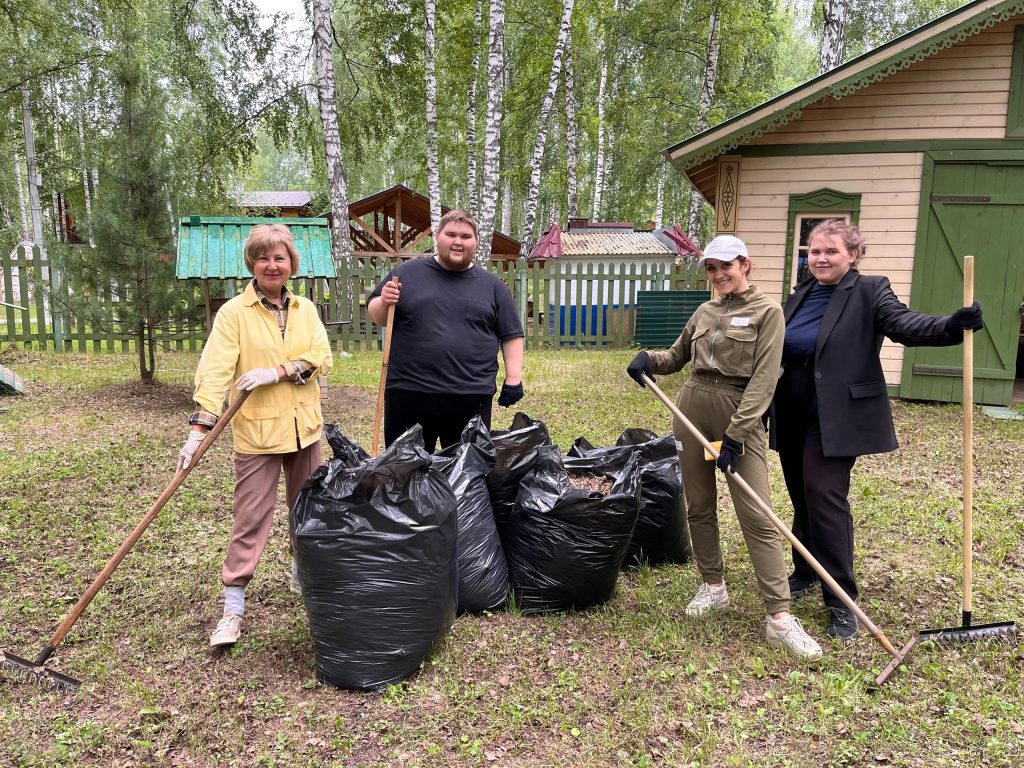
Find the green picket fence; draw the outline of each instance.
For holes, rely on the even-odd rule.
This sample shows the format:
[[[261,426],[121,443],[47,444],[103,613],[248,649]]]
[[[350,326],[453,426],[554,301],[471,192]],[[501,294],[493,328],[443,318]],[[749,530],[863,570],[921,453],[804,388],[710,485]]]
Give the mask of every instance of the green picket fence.
[[[706,279],[689,264],[610,263],[571,263],[549,260],[537,263],[499,262],[488,266],[507,284],[518,306],[525,330],[527,346],[625,347],[634,343],[636,336],[637,299],[640,292],[706,290]],[[112,285],[91,298],[104,321],[94,326],[87,318],[72,317],[60,299],[64,293],[81,291],[81,282],[75,275],[67,276],[55,290],[37,249],[17,248],[12,254],[0,256],[0,340],[38,349],[63,349],[67,351],[135,351],[133,330],[118,325],[119,309],[132,299],[129,288]],[[314,301],[336,347],[348,351],[380,348],[381,333],[366,314],[365,298],[396,263],[393,259],[362,260],[335,280],[297,278],[289,285],[293,291]],[[153,331],[161,348],[194,351],[201,349],[207,335],[204,306],[208,295],[213,309],[244,288],[244,280],[180,280],[182,306],[195,320],[168,324]],[[336,299],[342,297],[340,311]]]

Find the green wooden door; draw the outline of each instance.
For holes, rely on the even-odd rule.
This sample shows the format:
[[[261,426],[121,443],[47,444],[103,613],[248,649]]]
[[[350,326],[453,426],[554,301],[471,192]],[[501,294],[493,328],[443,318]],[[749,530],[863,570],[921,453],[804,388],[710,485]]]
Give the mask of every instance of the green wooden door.
[[[948,314],[963,303],[963,257],[969,254],[975,256],[975,296],[983,305],[986,329],[974,334],[975,402],[1006,405],[1011,401],[1020,323],[1018,311],[1024,291],[1024,270],[1020,269],[1024,236],[1024,166],[994,163],[935,163],[930,193],[925,179],[922,205],[928,206],[924,227],[918,236],[912,290],[912,308],[930,314]],[[955,402],[962,401],[962,346],[943,348],[908,348],[905,353],[899,395],[908,398]]]

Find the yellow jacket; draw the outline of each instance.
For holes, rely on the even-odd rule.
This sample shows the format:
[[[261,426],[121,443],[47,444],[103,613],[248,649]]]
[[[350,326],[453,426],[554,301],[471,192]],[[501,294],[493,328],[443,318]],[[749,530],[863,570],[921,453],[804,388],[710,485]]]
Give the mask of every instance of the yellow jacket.
[[[206,411],[219,415],[222,411],[224,392],[230,387],[231,400],[239,395],[232,383],[243,373],[254,368],[272,368],[286,361],[303,359],[314,367],[306,384],[300,385],[287,380],[254,389],[234,419],[232,428],[235,452],[247,454],[288,453],[320,441],[323,422],[317,376],[328,372],[332,364],[332,354],[325,329],[312,302],[304,298],[292,295],[285,335],[283,339],[274,315],[262,305],[251,281],[244,292],[227,302],[218,312],[195,374],[195,401]]]

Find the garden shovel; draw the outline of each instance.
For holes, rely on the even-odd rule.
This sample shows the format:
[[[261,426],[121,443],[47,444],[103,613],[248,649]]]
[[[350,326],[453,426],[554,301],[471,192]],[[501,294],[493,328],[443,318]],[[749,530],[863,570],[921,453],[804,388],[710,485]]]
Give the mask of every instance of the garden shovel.
[[[882,632],[795,536],[783,522],[738,473],[732,473],[731,477],[765,516],[789,541],[818,575],[856,616],[860,623],[864,625],[886,651],[894,658],[890,666],[893,669],[900,664],[916,640],[912,640],[899,652]],[[668,408],[683,425],[701,444],[706,452],[717,459],[718,451],[684,415],[678,408],[654,383],[652,379],[645,374],[641,374],[644,383]],[[876,677],[876,683],[880,685],[885,682],[889,675]]]
[[[68,614],[33,662],[0,650],[0,667],[26,682],[63,691],[74,692],[80,685],[80,681],[45,668],[44,664],[115,570],[188,475],[197,465],[205,452],[227,425],[251,392],[247,390],[241,390],[237,396],[197,448],[188,466],[177,472],[171,481]]]
[[[922,630],[919,634],[917,642],[933,642],[941,646],[951,646],[973,641],[993,638],[1014,641],[1018,635],[1015,622],[1009,621],[972,625],[973,494],[973,331],[965,328],[963,343],[963,477],[962,482],[963,516],[963,537],[962,541],[963,567],[962,622],[959,627]],[[968,254],[964,259],[964,307],[973,304],[974,266],[974,257]]]

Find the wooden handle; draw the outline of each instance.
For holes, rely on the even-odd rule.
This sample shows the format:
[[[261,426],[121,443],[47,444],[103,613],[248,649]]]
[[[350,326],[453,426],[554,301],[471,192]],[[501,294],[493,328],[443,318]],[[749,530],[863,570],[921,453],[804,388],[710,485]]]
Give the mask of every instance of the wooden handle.
[[[249,390],[242,390],[198,446],[188,465],[177,472],[174,477],[127,538],[111,558],[51,637],[48,647],[43,652],[47,657],[62,640],[95,596],[109,579],[112,574],[184,480],[197,465],[204,454],[228,424],[251,393]]]
[[[381,374],[379,382],[373,428],[371,456],[378,456],[379,438],[382,424],[385,390],[389,361],[395,310],[395,304],[391,304],[388,308],[386,321]],[[399,283],[398,276],[393,276],[391,283]]]
[[[776,514],[753,490],[739,473],[729,473],[728,478],[742,489],[768,519],[790,542],[819,576],[857,617],[891,656],[896,657],[899,653],[884,634],[828,573]],[[699,441],[706,451],[717,459],[719,453],[714,447],[686,417],[670,399],[662,392],[646,374],[641,374],[644,383],[669,409],[691,434]]]
[[[973,331],[965,328],[963,343],[963,472],[962,486],[963,506],[963,626],[970,626],[972,608],[973,506],[973,386],[974,371]],[[974,257],[968,254],[964,259],[964,306],[972,306],[974,299]]]

